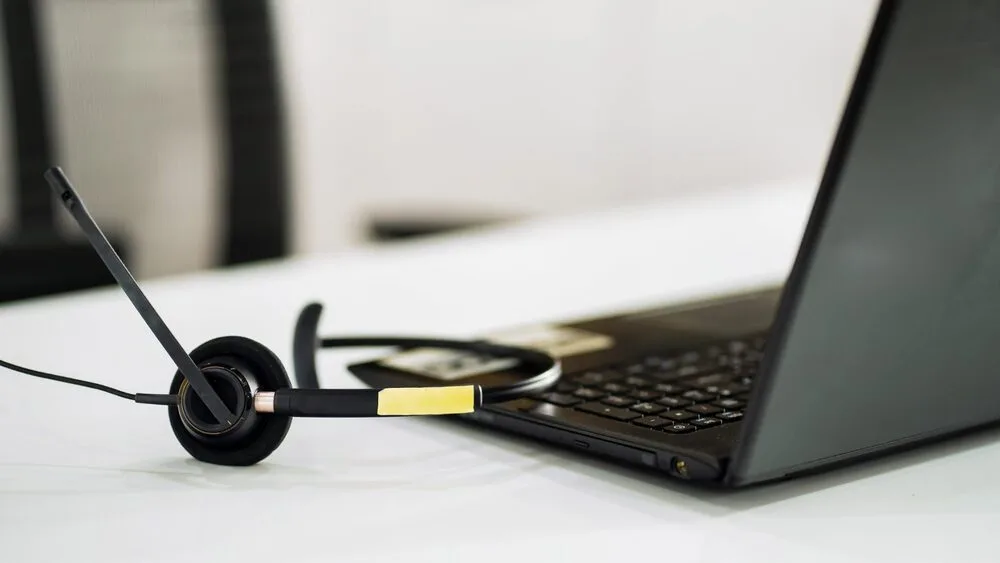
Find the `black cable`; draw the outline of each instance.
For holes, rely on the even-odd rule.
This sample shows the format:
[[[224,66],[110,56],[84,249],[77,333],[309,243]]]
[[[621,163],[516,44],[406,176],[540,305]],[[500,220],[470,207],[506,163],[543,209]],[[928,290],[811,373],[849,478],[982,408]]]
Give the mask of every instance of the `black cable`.
[[[0,360],[0,366],[23,374],[68,384],[76,385],[104,392],[139,403],[146,404],[171,405],[176,403],[176,397],[169,395],[147,394],[132,394],[106,385],[35,370]]]
[[[135,402],[141,404],[146,404],[170,406],[177,405],[178,403],[178,399],[176,395],[164,394],[157,394],[135,393]]]
[[[135,395],[111,387],[96,383],[67,377],[31,369],[0,360],[0,366],[24,374],[69,384],[77,385],[105,392],[123,398],[135,401]]]
[[[274,412],[286,415],[300,417],[370,417],[378,415],[379,397],[377,389],[277,389],[274,394]]]

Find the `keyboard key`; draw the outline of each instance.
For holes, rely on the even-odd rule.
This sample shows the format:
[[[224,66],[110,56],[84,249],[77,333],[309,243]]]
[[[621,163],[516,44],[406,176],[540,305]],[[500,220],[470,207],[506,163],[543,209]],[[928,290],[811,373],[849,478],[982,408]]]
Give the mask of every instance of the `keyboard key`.
[[[714,372],[696,377],[696,378],[683,382],[693,387],[703,389],[707,387],[714,386],[729,382],[732,377],[730,374],[718,372]]]
[[[624,382],[626,385],[630,385],[636,387],[647,387],[653,384],[652,382],[645,378],[637,376],[630,376],[625,379]]]
[[[717,397],[714,395],[710,394],[697,390],[691,390],[683,393],[683,397],[691,400],[697,402],[702,402],[711,400]]]
[[[630,395],[635,398],[644,401],[651,401],[657,399],[662,396],[662,393],[660,392],[647,389],[641,389],[631,393]]]
[[[567,382],[559,382],[555,387],[555,392],[566,393],[570,393],[577,389],[579,385],[573,383]]]
[[[612,381],[620,378],[621,376],[610,371],[590,371],[575,377],[574,381],[580,384],[587,385],[596,385]]]
[[[677,360],[673,359],[665,359],[657,366],[659,370],[664,371],[673,371],[677,369],[678,364]]]
[[[634,375],[641,374],[647,372],[647,365],[640,363],[638,364],[634,364],[626,367],[625,370],[627,374]]]
[[[546,402],[561,406],[571,406],[581,402],[582,400],[573,396],[554,392],[544,394],[539,398]]]
[[[617,396],[609,396],[602,400],[602,403],[617,407],[627,407],[634,404],[636,401],[632,398]]]
[[[619,408],[598,403],[585,403],[576,407],[580,411],[586,412],[600,416],[622,421],[629,421],[642,416],[639,413]]]
[[[678,434],[690,432],[694,431],[696,427],[692,425],[684,423],[677,423],[672,425],[663,427],[662,430],[669,432]]]
[[[659,415],[675,421],[684,421],[692,419],[697,418],[697,415],[691,413],[686,411],[680,410],[676,410],[663,413]]]
[[[739,420],[743,418],[743,413],[739,411],[725,411],[714,416],[719,419],[725,422],[729,422]]]
[[[651,356],[646,358],[643,362],[647,367],[655,367],[659,366],[662,362],[663,358],[656,356]]]
[[[731,363],[730,368],[735,375],[741,376],[747,374],[752,373],[753,369],[752,364],[749,363],[742,358],[735,358]]]
[[[715,418],[705,417],[707,418],[699,418],[690,421],[690,424],[700,428],[706,428],[720,425],[722,422]]]
[[[712,415],[723,411],[721,408],[708,404],[698,404],[687,408],[687,411],[702,415]]]
[[[679,394],[691,389],[686,386],[681,384],[675,383],[660,383],[653,386],[653,389],[660,392],[668,394]]]
[[[739,383],[728,383],[723,385],[719,386],[717,394],[723,397],[732,397],[750,390],[749,386]]]
[[[646,416],[632,421],[635,424],[651,428],[657,428],[668,425],[675,424],[671,420],[662,418],[658,416]]]
[[[699,353],[694,351],[685,353],[681,356],[680,360],[682,364],[689,365],[697,363],[700,361],[701,357]]]
[[[676,370],[656,370],[650,372],[645,376],[655,381],[654,382],[658,381],[671,381],[677,379]]]
[[[604,392],[593,389],[586,388],[582,388],[574,392],[574,395],[581,398],[589,400],[593,400],[605,396]]]
[[[686,365],[676,370],[676,376],[681,377],[687,377],[696,375],[704,371],[703,367],[696,365]]]
[[[732,398],[724,398],[714,402],[713,404],[719,407],[729,410],[736,409],[744,406],[745,402]]]
[[[659,413],[667,409],[661,406],[656,405],[651,403],[639,403],[632,406],[631,405],[631,409],[637,412],[644,414],[650,415]]]
[[[613,383],[608,383],[602,386],[602,389],[610,393],[617,394],[624,394],[628,392],[631,388],[631,387],[617,383],[611,382]]]
[[[681,408],[692,404],[692,401],[672,396],[668,396],[657,400],[656,402],[661,405],[672,408]]]

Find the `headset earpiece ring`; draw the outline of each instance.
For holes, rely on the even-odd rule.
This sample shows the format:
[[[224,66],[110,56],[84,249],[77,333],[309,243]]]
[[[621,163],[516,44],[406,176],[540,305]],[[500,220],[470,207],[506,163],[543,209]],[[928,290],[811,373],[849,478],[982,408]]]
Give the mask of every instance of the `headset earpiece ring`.
[[[169,392],[178,395],[178,405],[167,407],[171,426],[182,447],[196,459],[209,463],[230,466],[246,466],[255,464],[267,457],[282,443],[291,425],[291,417],[278,414],[260,414],[254,410],[254,398],[258,392],[289,388],[290,384],[286,373],[279,360],[268,348],[253,340],[236,336],[227,336],[208,341],[191,352],[191,358],[210,376],[243,378],[243,389],[253,392],[243,401],[230,401],[229,407],[242,409],[236,412],[239,422],[227,431],[213,434],[201,431],[197,422],[192,422],[189,415],[183,412],[185,402],[182,395],[186,380],[180,372],[176,373]],[[231,399],[224,391],[223,399]],[[186,401],[189,405],[193,403],[193,398]]]

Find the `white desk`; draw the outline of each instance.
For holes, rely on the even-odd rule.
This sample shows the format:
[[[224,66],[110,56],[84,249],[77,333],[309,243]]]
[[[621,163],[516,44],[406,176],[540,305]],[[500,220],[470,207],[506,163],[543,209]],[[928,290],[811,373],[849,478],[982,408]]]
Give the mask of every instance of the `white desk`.
[[[243,470],[208,466],[190,460],[175,442],[163,409],[4,371],[0,418],[0,561],[16,563],[31,561],[556,561],[758,561],[763,562],[994,561],[1000,482],[992,476],[1000,464],[1000,448],[995,435],[974,438],[809,479],[737,493],[706,493],[516,439],[427,419],[296,420],[283,446],[261,465]],[[322,333],[401,333],[461,336],[534,321],[577,317],[782,279],[790,265],[813,194],[811,182],[709,197],[669,206],[556,219],[376,251],[148,283],[146,292],[187,348],[217,335],[237,333],[266,342],[288,362],[293,321],[300,307],[313,298],[326,304]],[[174,369],[120,291],[109,290],[0,308],[0,357],[40,369],[91,378],[132,391],[164,392]],[[341,364],[372,351],[323,355],[320,364],[324,385],[357,386]]]

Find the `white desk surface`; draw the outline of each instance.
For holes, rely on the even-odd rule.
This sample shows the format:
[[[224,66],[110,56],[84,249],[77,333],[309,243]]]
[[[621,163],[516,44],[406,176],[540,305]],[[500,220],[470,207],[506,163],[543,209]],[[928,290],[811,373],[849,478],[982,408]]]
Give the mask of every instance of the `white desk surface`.
[[[746,562],[997,561],[1000,448],[995,435],[981,436],[819,476],[741,492],[706,492],[509,437],[424,419],[296,420],[283,446],[263,464],[241,470],[192,462],[175,442],[162,407],[136,405],[104,394],[3,371],[0,411],[0,561],[15,563],[34,561],[555,561],[742,561]],[[187,348],[221,334],[241,334],[265,342],[288,362],[293,322],[300,307],[313,298],[324,303],[323,334],[378,333],[465,336],[497,328],[664,302],[782,279],[791,263],[815,191],[810,180],[656,206],[532,222],[497,230],[340,256],[161,280],[146,285],[147,294]],[[105,290],[0,308],[0,358],[36,368],[94,379],[132,391],[164,392],[174,369],[120,291]],[[322,355],[320,366],[325,386],[357,386],[342,362],[372,354],[368,351]]]

